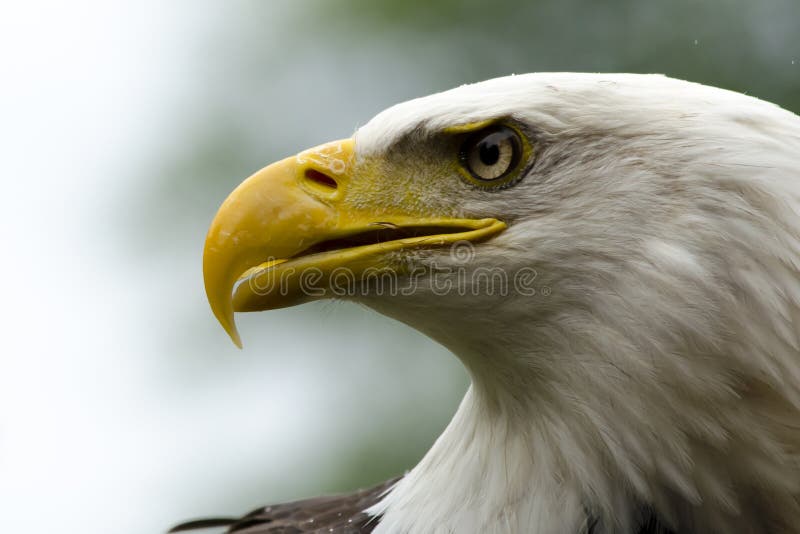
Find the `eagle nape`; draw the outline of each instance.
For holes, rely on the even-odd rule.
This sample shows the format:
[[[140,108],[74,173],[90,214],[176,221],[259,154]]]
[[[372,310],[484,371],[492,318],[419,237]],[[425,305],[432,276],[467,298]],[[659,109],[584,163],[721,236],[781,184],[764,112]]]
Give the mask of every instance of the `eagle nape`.
[[[240,347],[234,312],[278,309],[324,298],[353,300],[409,325],[450,349],[468,368],[472,383],[450,424],[421,461],[404,476],[358,492],[264,507],[238,519],[212,519],[183,524],[176,531],[216,527],[237,534],[298,532],[610,534],[661,533],[800,533],[800,117],[771,104],[745,95],[657,75],[540,73],[494,79],[399,104],[377,115],[350,138],[322,145],[265,167],[243,182],[223,203],[208,232],[203,261],[205,288],[214,315]]]

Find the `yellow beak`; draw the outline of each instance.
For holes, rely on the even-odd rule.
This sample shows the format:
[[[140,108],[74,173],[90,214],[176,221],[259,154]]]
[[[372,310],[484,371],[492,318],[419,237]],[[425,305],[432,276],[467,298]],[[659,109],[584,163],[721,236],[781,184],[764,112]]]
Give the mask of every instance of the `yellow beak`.
[[[390,213],[377,207],[363,207],[359,202],[347,202],[347,186],[355,180],[378,180],[385,178],[359,174],[355,161],[353,139],[347,139],[319,146],[273,164],[257,172],[238,186],[222,204],[211,225],[205,242],[203,264],[205,288],[212,311],[237,346],[242,346],[234,321],[234,311],[255,311],[285,307],[333,295],[339,296],[335,282],[357,283],[374,270],[388,267],[387,254],[403,249],[440,246],[464,240],[475,241],[497,234],[507,227],[503,222],[493,219],[425,218],[402,213]]]

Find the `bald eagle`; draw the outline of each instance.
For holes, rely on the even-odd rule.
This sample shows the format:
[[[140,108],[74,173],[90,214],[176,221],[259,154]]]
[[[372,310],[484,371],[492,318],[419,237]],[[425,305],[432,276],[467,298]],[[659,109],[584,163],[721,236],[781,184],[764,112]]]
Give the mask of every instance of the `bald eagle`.
[[[651,532],[700,533],[800,533],[800,117],[772,104],[737,93],[657,75],[542,73],[492,79],[396,105],[377,115],[350,138],[315,147],[261,169],[241,184],[223,203],[208,232],[203,262],[205,286],[213,313],[238,345],[233,312],[275,309],[323,298],[354,300],[416,328],[451,350],[468,369],[472,383],[451,423],[416,467],[400,478],[357,493],[264,507],[238,519],[208,519],[180,525],[175,531],[217,526],[231,533],[305,532],[597,534]]]

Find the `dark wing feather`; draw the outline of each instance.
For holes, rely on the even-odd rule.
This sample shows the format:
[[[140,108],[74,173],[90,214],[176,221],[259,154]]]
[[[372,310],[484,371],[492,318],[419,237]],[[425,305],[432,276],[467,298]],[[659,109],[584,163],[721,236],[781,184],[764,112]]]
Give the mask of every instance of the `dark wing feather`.
[[[240,518],[203,519],[184,523],[171,529],[170,533],[185,532],[202,529],[228,527],[224,532],[230,534],[296,534],[319,533],[350,534],[366,534],[371,532],[380,520],[363,513],[364,510],[377,503],[401,477],[397,477],[371,488],[347,494],[314,498],[263,507],[255,510]]]

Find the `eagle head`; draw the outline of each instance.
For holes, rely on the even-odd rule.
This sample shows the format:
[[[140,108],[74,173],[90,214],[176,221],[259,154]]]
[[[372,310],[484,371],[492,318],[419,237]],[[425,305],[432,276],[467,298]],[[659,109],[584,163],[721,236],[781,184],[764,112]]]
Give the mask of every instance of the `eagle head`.
[[[774,105],[736,93],[659,76],[552,73],[499,78],[399,104],[379,114],[349,138],[306,150],[254,173],[225,200],[210,228],[204,250],[204,278],[212,311],[238,344],[233,312],[275,309],[325,297],[357,301],[413,326],[451,349],[467,366],[473,383],[452,423],[425,458],[371,512],[383,517],[378,529],[385,532],[429,532],[433,524],[457,532],[633,532],[648,513],[680,532],[797,532],[800,509],[800,118]]]

